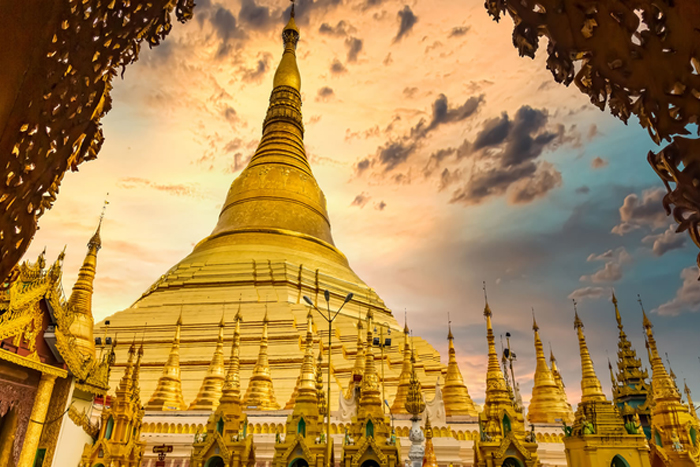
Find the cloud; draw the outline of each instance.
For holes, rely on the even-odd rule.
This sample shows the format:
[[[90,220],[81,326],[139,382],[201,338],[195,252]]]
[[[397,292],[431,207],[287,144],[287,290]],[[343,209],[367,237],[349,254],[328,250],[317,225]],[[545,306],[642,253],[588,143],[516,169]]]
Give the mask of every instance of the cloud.
[[[381,201],[375,205],[375,209],[382,211],[386,208],[387,205],[383,200]]]
[[[652,251],[657,256],[661,256],[670,251],[682,248],[685,246],[687,237],[684,233],[676,233],[677,226],[674,224],[670,224],[668,229],[661,233],[656,235],[648,235],[642,239],[642,243],[648,244],[652,244]]]
[[[411,99],[414,97],[419,90],[417,87],[407,87],[403,89],[403,94],[406,98]]]
[[[608,161],[600,157],[595,157],[591,162],[591,167],[595,170],[603,168],[608,166]]]
[[[197,186],[193,184],[160,184],[146,179],[135,177],[127,177],[121,179],[117,182],[117,186],[124,189],[148,188],[163,192],[177,196],[191,196],[202,197]]]
[[[584,275],[580,277],[580,282],[590,282],[597,283],[614,282],[620,280],[623,276],[622,265],[631,261],[631,257],[624,247],[620,247],[615,250],[608,250],[601,254],[590,254],[587,259],[587,262],[605,262],[602,268],[590,275]]]
[[[353,206],[357,206],[361,208],[362,208],[368,203],[371,198],[366,192],[361,192],[363,193],[358,194],[351,203],[350,205]]]
[[[566,133],[562,125],[557,125],[554,130],[547,129],[548,117],[546,110],[532,108],[526,105],[519,108],[512,120],[505,111],[501,116],[485,121],[470,146],[463,145],[461,157],[470,156],[474,166],[463,185],[454,192],[450,202],[468,205],[478,204],[490,197],[508,194],[508,202],[512,204],[524,204],[543,197],[549,192],[562,184],[561,173],[549,162],[535,160],[546,150],[552,150],[571,139]]]
[[[298,25],[308,25],[311,17],[313,13],[318,12],[324,13],[343,4],[342,0],[297,0],[295,3],[295,20]],[[291,5],[284,10],[284,11],[281,15],[285,22],[286,22],[290,15]]]
[[[383,65],[387,66],[391,64],[393,61],[393,60],[391,52],[389,52],[386,57],[382,60]]]
[[[538,198],[544,197],[549,191],[562,185],[562,177],[560,172],[549,162],[542,162],[534,175],[528,178],[518,180],[513,183],[508,191],[508,200],[510,204],[526,204],[531,202]]]
[[[272,20],[269,8],[257,5],[255,0],[242,0],[241,9],[238,17],[239,21],[255,30],[268,30],[272,24]]]
[[[695,312],[700,311],[700,281],[698,281],[699,272],[697,266],[693,266],[682,270],[680,276],[683,281],[681,287],[677,290],[675,298],[661,305],[652,311],[660,315],[675,316],[685,312]]]
[[[459,27],[455,27],[453,28],[448,36],[449,38],[456,37],[460,37],[466,35],[469,30],[470,30],[470,26],[461,26]]]
[[[253,68],[249,68],[241,67],[239,71],[241,78],[244,82],[252,82],[259,83],[269,69],[272,55],[268,53],[264,53],[259,55],[260,58],[258,59],[256,64]]]
[[[363,41],[355,37],[348,37],[345,41],[345,45],[348,50],[347,57],[347,62],[356,62],[358,58],[359,53],[363,50]]]
[[[333,98],[335,94],[333,89],[327,86],[323,86],[318,90],[316,100],[318,102],[326,102]]]
[[[347,36],[347,35],[356,31],[356,29],[351,25],[344,20],[340,20],[335,27],[327,23],[322,23],[319,29],[319,33],[332,36],[341,37]]]
[[[641,201],[637,194],[633,193],[626,196],[621,207],[619,208],[620,218],[620,223],[614,227],[611,232],[621,236],[626,234],[641,227],[647,227],[653,229],[665,227],[668,223],[667,216],[663,208],[662,201],[665,191],[662,187],[657,188],[651,188],[643,191]]]
[[[483,95],[470,97],[462,104],[455,107],[450,105],[447,98],[444,94],[440,94],[433,103],[431,116],[429,120],[423,118],[406,133],[390,140],[378,147],[371,161],[376,161],[382,168],[384,172],[390,171],[406,161],[420,148],[423,141],[434,131],[443,125],[462,121],[474,115],[483,102]],[[389,131],[393,125],[393,121],[386,130]]]
[[[569,294],[568,298],[580,301],[584,299],[596,299],[602,297],[606,293],[610,291],[606,288],[600,287],[583,287],[575,290]]]
[[[211,23],[217,36],[221,41],[216,54],[216,58],[222,58],[228,55],[232,49],[231,39],[240,39],[245,38],[245,33],[238,28],[235,16],[231,11],[223,7],[218,7],[215,13],[209,17]]]
[[[398,12],[399,26],[399,30],[396,36],[393,40],[393,42],[398,42],[407,34],[411,31],[413,27],[418,21],[418,17],[416,16],[408,5],[405,5],[403,9]]]
[[[335,75],[343,74],[343,73],[347,72],[347,69],[336,57],[331,64],[330,69],[331,73]]]
[[[577,194],[587,194],[591,191],[589,187],[585,185],[583,185],[579,187],[575,190],[576,195]]]

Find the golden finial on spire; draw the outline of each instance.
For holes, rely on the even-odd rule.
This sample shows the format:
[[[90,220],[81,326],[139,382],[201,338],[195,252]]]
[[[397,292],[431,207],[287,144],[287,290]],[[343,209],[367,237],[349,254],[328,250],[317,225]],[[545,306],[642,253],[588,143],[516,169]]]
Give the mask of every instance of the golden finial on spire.
[[[552,371],[547,364],[543,349],[543,345],[539,335],[539,328],[536,322],[534,308],[532,309],[533,321],[534,342],[536,353],[536,365],[532,395],[528,409],[528,419],[531,424],[536,423],[554,424],[559,419],[569,424],[573,422],[574,418],[572,408],[568,403],[565,392],[560,387]]]
[[[534,307],[532,307],[533,326],[532,328],[536,333],[539,329],[539,328],[537,324],[535,314]]]
[[[223,311],[222,316],[218,326],[218,337],[214,353],[198,394],[195,399],[190,405],[188,410],[214,410],[219,406],[225,380],[225,371],[223,350],[224,332],[225,321]]]
[[[477,412],[476,408],[468,392],[467,386],[465,384],[456,357],[456,351],[454,343],[454,337],[451,328],[451,322],[450,315],[448,312],[448,365],[445,377],[445,383],[442,389],[442,393],[445,412],[447,416],[461,415],[476,416]]]
[[[599,381],[594,369],[593,363],[590,356],[583,330],[584,326],[578,315],[576,307],[576,301],[573,300],[575,315],[575,326],[578,336],[581,362],[582,374],[581,389],[582,387],[582,402],[597,401],[606,401],[606,399]]]
[[[244,400],[244,406],[257,408],[259,410],[278,410],[280,407],[275,398],[273,384],[268,357],[268,314],[267,303],[265,303],[265,314],[263,320],[263,326],[258,357],[256,364],[249,382]]]
[[[181,335],[182,319],[182,304],[180,307],[180,314],[176,323],[176,328],[169,355],[157,384],[157,387],[146,406],[150,410],[186,410],[187,406],[184,401],[182,393],[181,372],[179,362],[179,352]]]

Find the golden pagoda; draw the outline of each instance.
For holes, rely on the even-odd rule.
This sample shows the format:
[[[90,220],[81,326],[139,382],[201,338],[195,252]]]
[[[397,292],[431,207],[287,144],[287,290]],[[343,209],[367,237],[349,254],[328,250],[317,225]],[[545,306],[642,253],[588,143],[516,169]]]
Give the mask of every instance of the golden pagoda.
[[[412,373],[413,373],[413,366],[411,362],[411,358],[412,358],[409,341],[409,330],[406,322],[404,328],[404,338],[403,361],[402,369],[399,377],[399,381],[394,400],[391,406],[391,414],[404,414],[409,413],[405,406],[410,386]]]
[[[340,463],[341,467],[358,467],[368,462],[377,464],[381,467],[396,467],[401,463],[400,446],[391,428],[391,423],[384,414],[382,404],[380,387],[372,350],[373,334],[373,312],[371,308],[367,313],[367,333],[365,353],[365,365],[363,377],[360,387],[360,395],[357,414],[353,419],[349,430],[346,434]]]
[[[651,412],[651,467],[696,467],[700,465],[700,441],[697,436],[700,432],[700,422],[691,412],[688,406],[682,403],[680,394],[675,383],[668,373],[659,355],[651,323],[642,307],[644,328],[649,347],[650,363],[652,370],[653,406]]]
[[[613,291],[612,297],[619,334],[617,367],[618,371],[612,382],[613,400],[621,411],[626,403],[638,414],[647,439],[650,439],[650,403],[648,377],[647,371],[641,369],[641,362],[627,337],[623,327],[617,299]]]
[[[422,465],[424,467],[438,467],[438,465],[432,440],[433,436],[433,432],[429,416],[426,416],[425,431],[425,452]]]
[[[449,356],[447,371],[445,378],[445,383],[442,390],[445,412],[446,416],[465,416],[476,417],[478,413],[465,384],[456,359],[456,353],[454,345],[454,337],[451,330],[451,324],[448,324],[448,334]]]
[[[544,356],[543,345],[539,335],[539,328],[533,314],[533,321],[534,341],[536,353],[536,366],[532,396],[528,409],[528,421],[532,424],[562,424],[560,423],[572,424],[574,419],[572,407],[568,402],[565,394],[555,380]]]
[[[494,335],[491,321],[492,313],[486,300],[484,314],[486,320],[488,351],[488,366],[486,380],[486,392],[483,410],[479,415],[480,437],[474,443],[474,467],[520,466],[531,467],[540,465],[537,452],[537,445],[533,432],[526,432],[522,413],[517,408],[514,400],[509,392],[504,375],[499,364],[499,359],[496,352]]]
[[[278,410],[280,407],[275,398],[268,357],[268,316],[266,312],[264,316],[258,358],[248,385],[243,403],[246,409],[269,410]]]
[[[165,365],[162,370],[162,374],[158,381],[156,389],[146,406],[146,410],[184,410],[188,407],[184,401],[182,393],[181,372],[179,362],[179,355],[182,321],[182,315],[181,313],[176,323],[176,328],[169,355]]]
[[[255,467],[255,451],[253,441],[253,436],[247,433],[247,417],[242,410],[240,395],[240,312],[235,316],[235,323],[230,362],[227,368],[221,391],[221,395],[215,410],[210,416],[207,423],[205,433],[196,433],[190,461],[190,465],[194,467],[203,467],[211,465],[221,465],[227,467]]]
[[[554,379],[561,392],[565,395],[566,394],[565,389],[565,385],[562,378],[557,365],[556,359],[554,355],[550,344],[550,368]]]
[[[144,350],[142,345],[139,349],[136,361],[134,364],[135,345],[132,343],[128,353],[128,358],[123,376],[116,390],[116,394],[111,400],[111,405],[105,408],[100,415],[100,427],[98,436],[94,443],[90,443],[85,445],[79,467],[91,467],[97,465],[128,467],[139,467],[144,453],[146,442],[141,440],[141,429],[144,411],[141,405],[139,381],[140,368]]]
[[[582,373],[582,396],[575,415],[575,420],[572,427],[565,426],[565,451],[568,465],[580,467],[598,467],[602,466],[621,467],[649,467],[648,444],[641,427],[635,420],[635,412],[629,405],[625,405],[622,415],[616,406],[606,398],[603,392],[589,353],[583,330],[583,325],[576,310],[574,324],[578,336]]]
[[[292,413],[287,418],[284,441],[278,436],[275,445],[275,451],[271,467],[285,467],[293,465],[304,465],[299,460],[305,461],[307,466],[325,466],[328,446],[323,424],[324,418],[321,412],[318,398],[317,371],[313,351],[313,325],[311,308],[307,316],[307,330],[305,342],[305,355],[300,371],[297,395],[295,399]],[[293,15],[289,22],[293,25]]]
[[[351,376],[346,390],[345,397],[347,399],[352,399],[355,395],[356,391],[359,391],[360,383],[363,377],[365,364],[365,341],[366,337],[363,332],[363,326],[362,319],[357,319],[357,337],[355,355],[354,365],[351,371]]]
[[[225,325],[224,316],[222,316],[219,326],[219,331],[216,349],[212,358],[206,375],[203,381],[199,392],[196,398],[190,405],[188,410],[214,410],[218,406],[222,393],[225,375],[223,349],[224,331]]]
[[[280,401],[289,401],[304,357],[298,345],[304,331],[294,325],[304,321],[307,310],[301,299],[306,294],[317,304],[325,289],[330,292],[330,307],[336,310],[350,292],[354,297],[333,322],[333,348],[323,350],[332,352],[334,374],[339,384],[331,388],[335,396],[328,402],[334,411],[338,406],[338,390],[345,392],[353,377],[353,364],[355,353],[356,309],[370,309],[396,333],[403,329],[379,296],[352,271],[346,257],[334,244],[325,197],[314,176],[305,151],[300,76],[296,58],[298,27],[283,30],[283,53],[276,72],[259,145],[246,167],[231,184],[216,225],[210,235],[198,242],[192,252],[160,277],[128,308],[109,317],[111,331],[124,336],[146,326],[145,357],[141,390],[151,395],[156,389],[162,370],[169,358],[169,347],[162,344],[172,340],[172,325],[181,309],[184,324],[179,358],[182,369],[181,383],[184,400],[195,400],[217,344],[219,312],[231,296],[240,296],[243,321],[241,347],[241,373],[246,379],[252,372],[258,352],[258,341],[263,325],[260,318],[267,307],[269,340],[268,370],[274,375],[275,397]],[[430,391],[444,369],[434,348],[423,339],[414,337],[415,346],[425,373],[421,372],[423,386]],[[401,349],[394,346],[385,350],[388,361],[401,361]],[[386,366],[386,381],[397,381],[401,368]],[[116,351],[120,362],[127,351],[125,345],[118,345]],[[102,321],[96,325],[96,336],[105,328]],[[328,342],[325,329],[319,336],[322,342]]]

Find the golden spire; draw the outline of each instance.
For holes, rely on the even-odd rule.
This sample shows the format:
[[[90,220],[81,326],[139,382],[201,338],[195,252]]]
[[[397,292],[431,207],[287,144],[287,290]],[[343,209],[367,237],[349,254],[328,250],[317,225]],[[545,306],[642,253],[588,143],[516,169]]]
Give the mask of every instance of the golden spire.
[[[495,339],[492,326],[492,314],[485,294],[485,302],[484,315],[486,320],[488,351],[488,362],[486,382],[486,390],[483,416],[486,420],[486,424],[483,431],[493,439],[497,439],[503,436],[501,425],[502,411],[508,408],[513,408],[513,402],[506,384],[505,378],[500,366],[495,344]]]
[[[477,411],[467,389],[457,362],[453,335],[451,329],[451,322],[448,317],[448,336],[449,358],[444,387],[442,389],[445,412],[447,416],[460,415],[477,416]]]
[[[282,57],[275,73],[269,106],[263,125],[263,133],[258,147],[246,168],[232,184],[220,214],[218,222],[211,235],[195,248],[195,252],[212,248],[228,241],[222,237],[234,236],[245,239],[251,235],[258,239],[273,233],[276,244],[284,244],[297,249],[318,251],[319,245],[328,248],[323,250],[323,256],[333,262],[347,264],[345,257],[334,247],[325,197],[313,176],[305,151],[303,140],[304,129],[301,108],[301,82],[295,51],[300,35],[292,16],[282,32],[284,49]]]
[[[240,299],[237,313],[235,317],[235,323],[230,360],[222,390],[221,404],[230,403],[240,404],[240,324],[241,320],[240,309]]]
[[[92,313],[92,305],[93,285],[96,274],[97,258],[98,252],[101,248],[100,230],[104,215],[104,206],[96,230],[87,245],[88,250],[81,267],[67,304],[68,311],[74,318],[69,327],[69,332],[75,339],[72,344],[78,352],[87,357],[96,355],[93,332],[94,320]]]
[[[432,440],[433,436],[433,432],[431,424],[430,425],[429,415],[426,415],[425,434],[426,442],[425,447],[425,451],[423,460],[422,467],[438,467],[438,465]]]
[[[135,344],[132,340],[132,343],[128,351],[128,356],[126,365],[124,373],[119,383],[118,387],[116,391],[118,396],[123,398],[127,395],[131,395],[133,389],[134,365],[134,356],[136,352]]]
[[[539,329],[533,312],[533,321],[534,341],[536,353],[536,368],[534,376],[534,384],[532,392],[532,396],[528,410],[528,419],[530,423],[556,424],[559,418],[569,424],[573,423],[574,415],[571,407],[566,400],[565,393],[560,390],[548,365],[544,354],[543,345],[539,335]]]
[[[225,321],[225,317],[223,312],[219,325],[218,337],[216,347],[208,369],[197,396],[194,401],[190,404],[188,410],[209,410],[214,411],[217,407],[222,396],[222,391],[225,379],[225,370],[223,348]]]
[[[690,390],[687,385],[687,384],[684,379],[684,391],[686,395],[689,408],[691,414],[697,419],[698,417],[694,403],[692,399]]]
[[[285,406],[285,409],[291,409],[295,407],[297,401],[302,402],[309,402],[315,404],[317,403],[316,384],[316,372],[313,351],[313,327],[312,308],[309,308],[307,316],[307,330],[305,342],[305,351],[300,371],[295,388],[289,400]]]
[[[414,365],[415,361],[415,356],[411,352],[411,360],[410,358],[411,369],[408,393],[405,401],[404,408],[405,412],[412,414],[412,419],[418,419],[421,413],[425,410],[426,406],[422,393],[421,383],[417,376]],[[396,413],[393,408],[392,409],[392,413]]]
[[[243,405],[247,408],[256,408],[259,410],[278,410],[280,407],[275,398],[268,357],[268,317],[266,308],[265,314],[263,320],[263,327],[258,358],[248,385]]]
[[[561,391],[565,394],[565,385],[558,369],[557,362],[555,357],[551,348],[551,343],[550,346],[550,365],[551,371],[555,381],[559,387]]]
[[[378,374],[377,376],[372,349],[373,334],[372,331],[372,318],[373,314],[370,308],[367,314],[367,326],[364,374],[361,385],[361,393],[358,411],[358,418],[363,419],[369,416],[376,417],[383,417],[382,404]]]
[[[400,414],[407,413],[407,410],[405,406],[411,382],[413,367],[411,360],[412,359],[409,341],[409,330],[406,322],[404,329],[404,338],[403,361],[402,370],[399,377],[399,382],[394,400],[391,407],[391,414]]]
[[[360,382],[364,373],[365,361],[365,341],[366,337],[363,333],[363,327],[362,320],[360,317],[357,322],[357,338],[355,362],[351,375],[351,380],[348,386],[345,396],[347,399],[351,398],[359,380]]]
[[[181,372],[179,362],[179,353],[182,322],[182,310],[176,324],[176,329],[168,359],[163,369],[162,374],[158,381],[157,387],[146,406],[147,410],[186,410],[187,406],[184,401],[182,391]]]
[[[594,367],[588,349],[583,330],[584,326],[578,315],[576,308],[576,303],[574,300],[575,317],[574,326],[577,331],[579,343],[582,372],[582,382],[581,380],[582,395],[581,402],[598,401],[607,401],[601,387],[600,383],[595,373]]]
[[[659,401],[675,402],[676,401],[680,402],[680,395],[673,380],[667,372],[658,351],[656,342],[652,330],[653,326],[647,316],[639,299],[643,314],[643,324],[649,348],[650,362],[652,369],[652,384],[654,395],[655,403],[659,404]]]

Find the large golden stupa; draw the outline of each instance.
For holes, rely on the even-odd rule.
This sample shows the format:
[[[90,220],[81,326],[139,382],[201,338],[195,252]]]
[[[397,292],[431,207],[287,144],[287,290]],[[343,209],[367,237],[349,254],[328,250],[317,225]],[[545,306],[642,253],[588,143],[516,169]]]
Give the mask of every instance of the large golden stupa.
[[[355,294],[333,324],[332,364],[334,379],[331,408],[338,406],[338,394],[349,386],[357,350],[358,319],[372,309],[376,323],[387,325],[396,337],[376,365],[384,371],[387,400],[392,402],[402,368],[401,327],[379,296],[352,271],[346,257],[334,244],[325,197],[312,172],[303,143],[304,130],[301,109],[301,80],[295,52],[299,35],[293,17],[283,31],[284,52],[276,73],[260,144],[248,165],[231,185],[216,226],[210,235],[198,243],[190,254],[164,274],[130,307],[115,314],[97,325],[96,335],[118,335],[124,344],[117,347],[117,362],[124,362],[131,335],[145,335],[141,382],[144,400],[151,398],[162,374],[168,375],[159,388],[158,403],[162,410],[181,410],[183,401],[189,406],[198,394],[217,347],[220,321],[224,322],[224,342],[231,342],[235,315],[241,307],[241,390],[245,393],[255,367],[255,380],[272,380],[271,403],[265,407],[284,406],[292,394],[303,357],[302,341],[308,308],[302,297],[308,295],[320,309],[326,309],[324,290],[330,290],[330,309],[337,310],[349,292]],[[432,389],[445,370],[435,349],[417,336],[413,339],[418,373],[424,388]],[[261,368],[260,348],[265,318],[268,369]],[[317,327],[324,355],[327,355],[328,330],[323,320],[316,320],[324,324]],[[179,385],[170,380],[179,374],[183,397],[172,393],[173,404],[163,403],[168,397],[163,392],[178,391]],[[179,315],[182,323],[179,332],[179,349],[173,345]],[[173,366],[179,353],[179,370]]]

